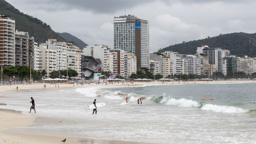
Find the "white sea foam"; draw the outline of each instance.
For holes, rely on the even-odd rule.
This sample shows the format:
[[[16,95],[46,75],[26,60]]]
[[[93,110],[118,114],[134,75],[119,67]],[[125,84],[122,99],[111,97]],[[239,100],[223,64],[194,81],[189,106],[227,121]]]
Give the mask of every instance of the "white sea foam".
[[[87,97],[97,97],[97,90],[100,88],[96,87],[87,87],[85,88],[80,88],[76,89],[76,92],[78,92],[82,94]]]
[[[178,99],[170,98],[170,100],[169,98],[165,104],[168,105],[172,105],[182,107],[198,107],[200,106],[198,102],[195,101],[182,98],[183,99]],[[164,96],[164,99],[162,101],[166,98]]]
[[[200,109],[204,110],[216,112],[225,113],[245,113],[249,111],[241,108],[229,106],[222,106],[210,104],[206,104]]]

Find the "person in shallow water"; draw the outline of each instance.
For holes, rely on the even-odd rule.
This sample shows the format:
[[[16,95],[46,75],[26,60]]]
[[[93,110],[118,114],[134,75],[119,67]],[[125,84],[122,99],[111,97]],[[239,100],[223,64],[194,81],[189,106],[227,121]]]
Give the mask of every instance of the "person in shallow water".
[[[92,112],[93,115],[94,113],[97,114],[97,108],[96,104],[96,100],[95,98],[93,103],[95,107],[93,110],[93,114]]]
[[[140,99],[139,100],[138,98],[137,103],[140,104]]]
[[[128,97],[126,97],[126,103],[128,103]]]
[[[32,96],[31,98],[31,102],[29,102],[33,105],[30,107],[30,112],[28,113],[31,113],[32,108],[36,114],[35,103],[35,102]]]
[[[142,98],[140,98],[140,104],[142,104]]]

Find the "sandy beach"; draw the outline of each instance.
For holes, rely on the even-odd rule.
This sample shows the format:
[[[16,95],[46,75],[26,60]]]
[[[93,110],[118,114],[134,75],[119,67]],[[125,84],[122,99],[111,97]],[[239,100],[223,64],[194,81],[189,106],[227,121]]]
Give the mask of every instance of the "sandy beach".
[[[0,118],[1,116],[0,123],[0,134],[1,132],[0,139],[0,143],[3,144],[47,144],[59,144],[64,137],[49,136],[43,135],[37,135],[21,133],[13,132],[7,129],[15,128],[24,127],[31,125],[36,118],[37,117],[31,116],[26,116],[18,112],[7,110],[0,110]],[[46,84],[46,88],[44,88],[44,84],[34,84],[32,85],[16,85],[8,86],[10,85],[4,86],[0,86],[0,95],[2,96],[8,91],[16,91],[17,86],[18,86],[18,90],[41,89],[52,89],[56,88],[54,84]],[[67,138],[67,144],[76,144],[78,143],[76,139],[72,138]],[[64,88],[73,87],[73,85],[63,84],[59,86],[61,87],[59,88]]]
[[[84,144],[130,144],[135,142],[114,141],[110,140],[102,140],[91,138],[86,138],[82,140],[77,138],[63,137],[32,134],[19,133],[11,131],[11,127],[12,128],[26,127],[33,124],[33,121],[37,118],[34,116],[30,116],[24,115],[19,112],[12,111],[6,110],[0,110],[0,118],[1,116],[0,123],[0,143],[3,144],[14,144],[12,143],[21,144],[60,144],[62,139],[67,138],[67,144],[79,144],[77,143]],[[230,81],[191,81],[185,82],[181,81],[169,82],[145,82],[123,83],[119,82],[119,83],[90,84],[91,86],[96,85],[102,85],[123,86],[130,86],[153,85],[162,85],[185,84],[223,84],[228,83],[226,84],[233,83],[255,83],[255,81],[248,80],[238,81],[228,80]],[[80,87],[82,85],[66,84],[62,84],[58,85],[54,84],[35,84],[31,85],[12,85],[0,86],[0,96],[5,96],[5,93],[9,91],[17,91],[18,86],[18,91],[22,90],[26,90],[47,89],[45,90],[63,89],[76,87]],[[4,104],[0,102],[2,106]],[[141,142],[137,144],[142,144]],[[46,88],[43,86],[46,85]],[[86,86],[88,85],[83,85]]]

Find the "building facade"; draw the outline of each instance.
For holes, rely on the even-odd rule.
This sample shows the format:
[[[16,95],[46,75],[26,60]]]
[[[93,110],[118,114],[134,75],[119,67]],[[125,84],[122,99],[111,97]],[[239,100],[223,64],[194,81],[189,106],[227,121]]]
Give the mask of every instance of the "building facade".
[[[114,17],[114,49],[124,50],[130,52],[135,53],[137,60],[137,69],[139,70],[144,69],[148,69],[149,67],[149,32],[148,21],[146,20],[141,19],[137,17],[131,15],[125,16],[127,15],[124,16]]]
[[[10,17],[6,16],[1,16],[0,14],[0,66],[6,67],[7,66],[15,66],[15,20]]]
[[[30,65],[33,70],[34,68],[34,39],[32,36],[30,39],[28,32],[22,32],[16,31],[15,34],[15,66],[26,66],[30,67]]]

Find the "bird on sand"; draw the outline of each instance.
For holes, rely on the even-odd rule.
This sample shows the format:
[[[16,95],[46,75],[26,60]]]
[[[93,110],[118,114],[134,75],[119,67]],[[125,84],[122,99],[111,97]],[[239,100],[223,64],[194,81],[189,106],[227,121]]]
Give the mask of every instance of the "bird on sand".
[[[66,142],[66,138],[62,140],[60,141],[64,143]]]

